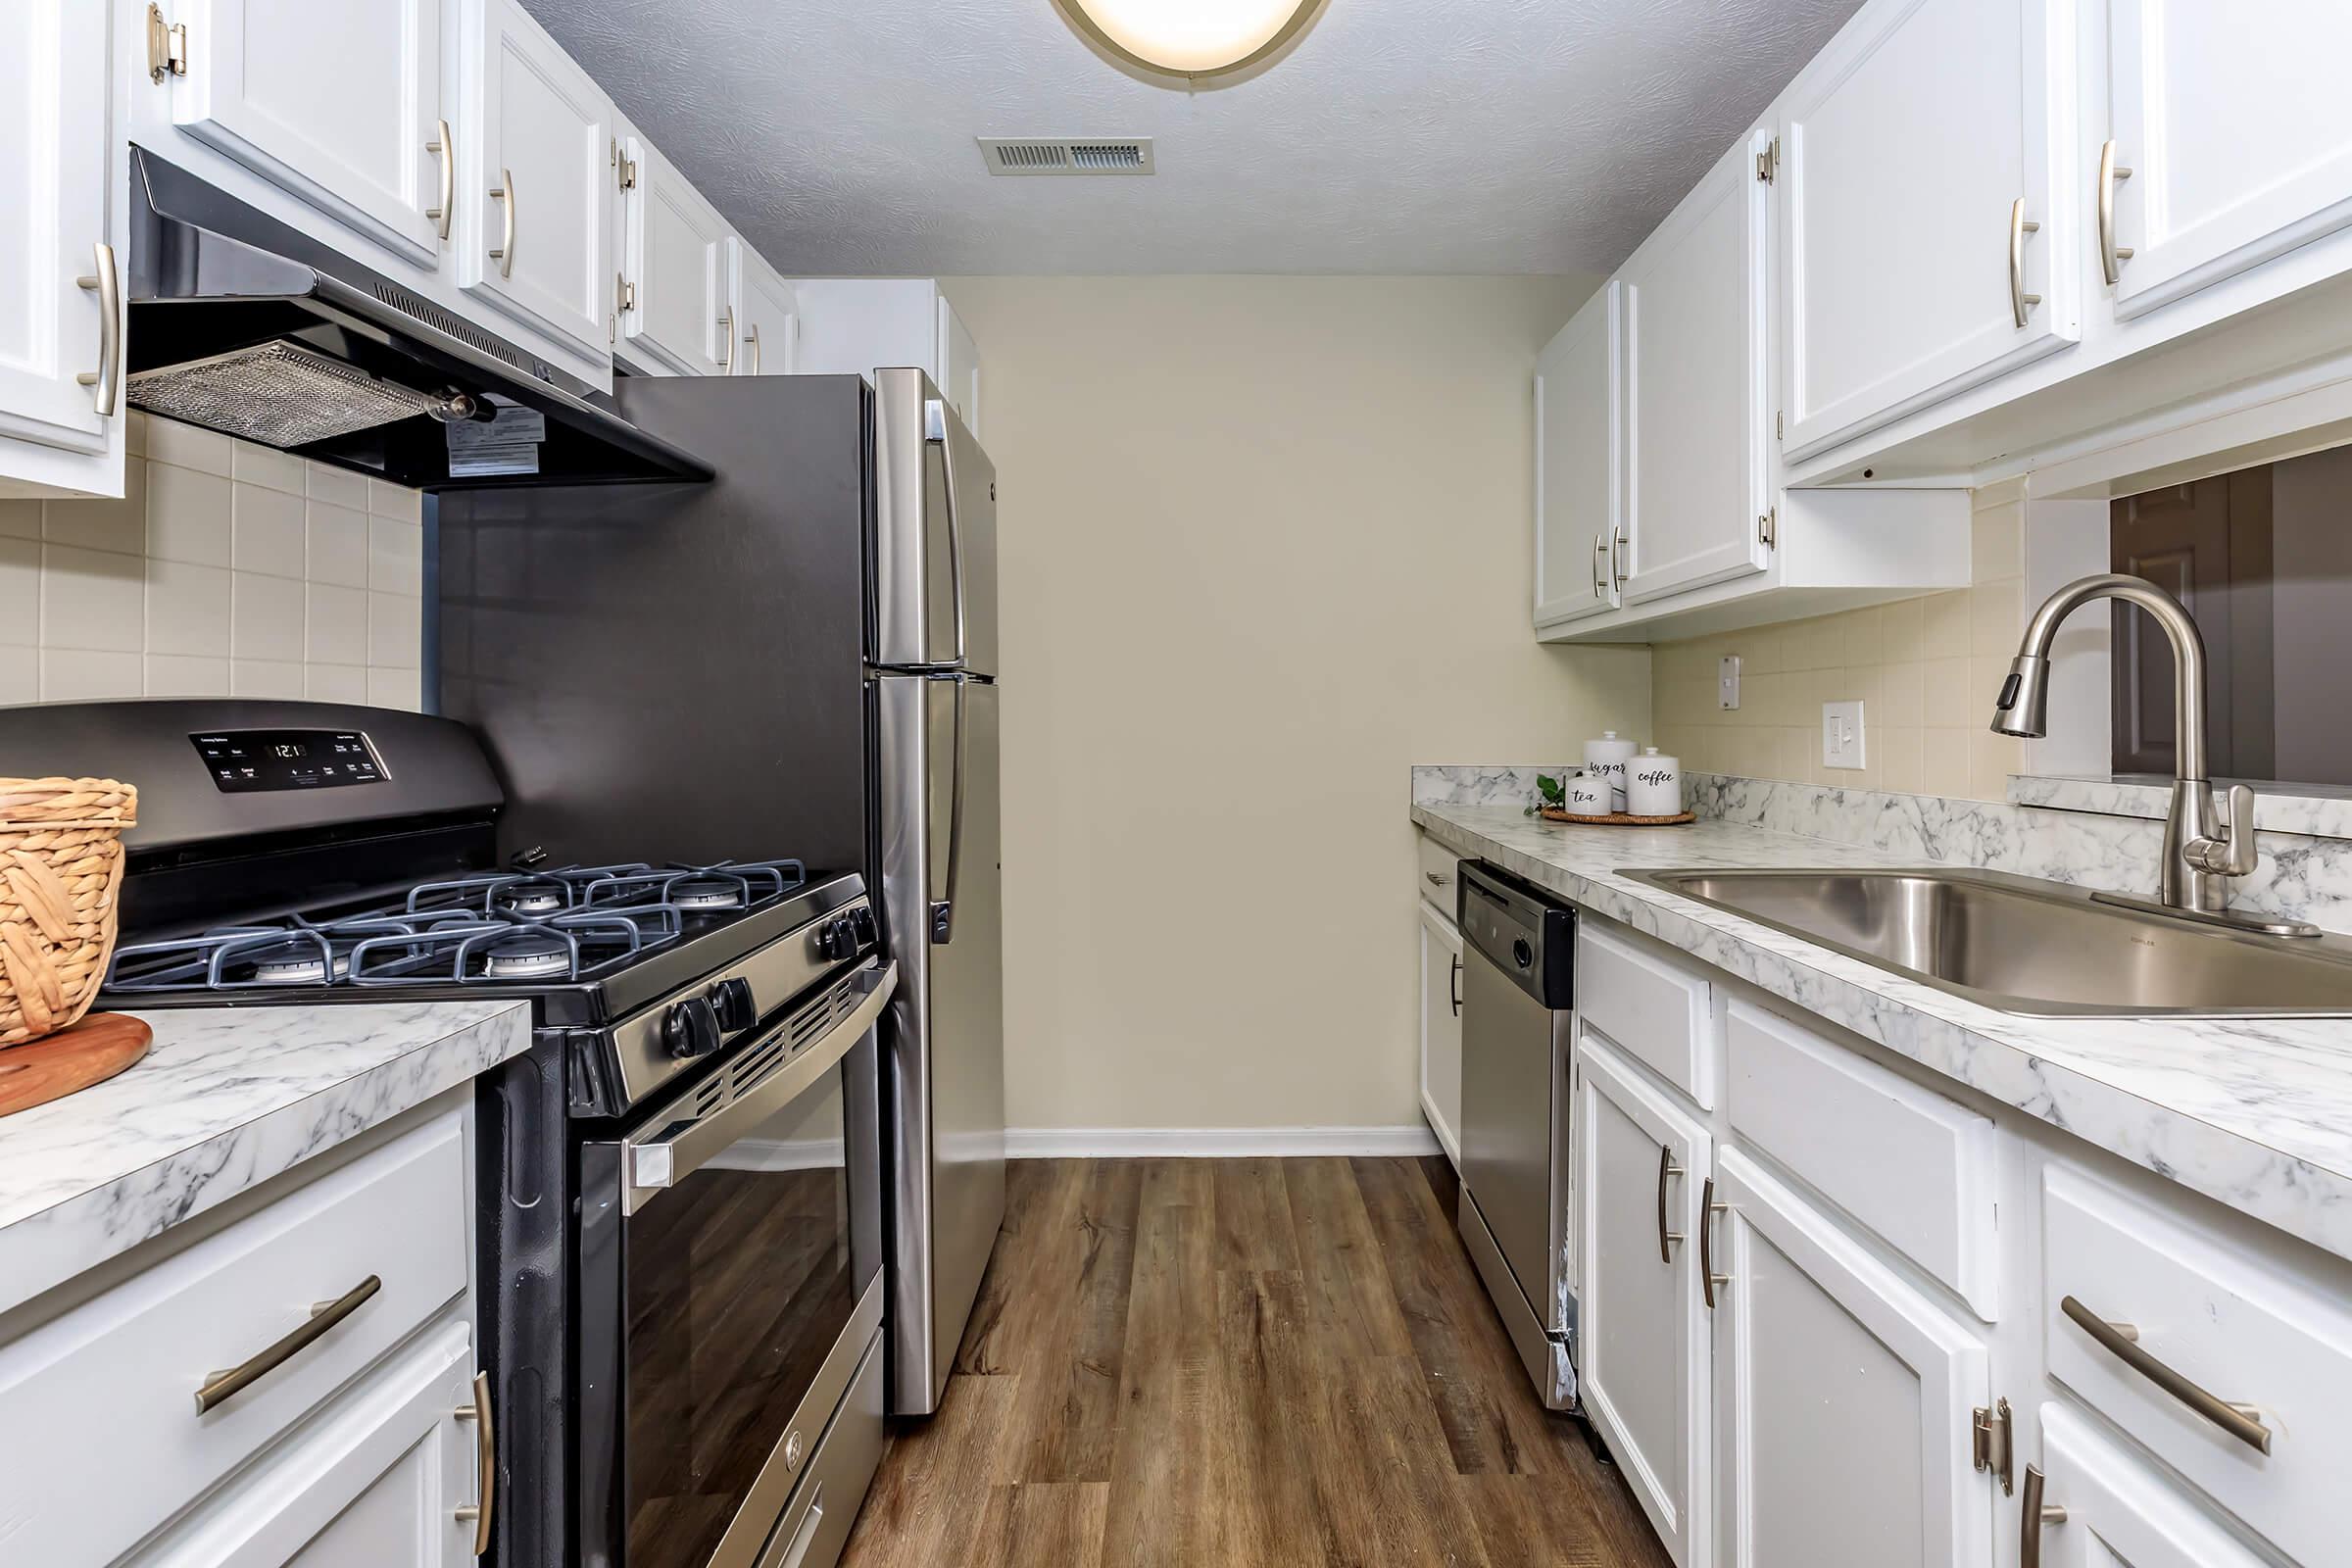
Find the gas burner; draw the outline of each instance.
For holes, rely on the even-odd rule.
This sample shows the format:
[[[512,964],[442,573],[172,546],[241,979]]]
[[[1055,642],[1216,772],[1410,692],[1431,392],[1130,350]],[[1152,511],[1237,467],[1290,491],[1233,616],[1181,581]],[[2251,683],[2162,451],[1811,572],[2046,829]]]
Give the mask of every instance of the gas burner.
[[[550,931],[520,927],[511,935],[501,937],[484,950],[482,973],[489,978],[506,979],[541,978],[568,973],[574,962],[574,948],[562,937]]]
[[[665,901],[687,911],[703,911],[742,907],[745,901],[746,886],[740,878],[717,875],[690,875],[668,882],[665,892]]]
[[[338,980],[348,976],[348,958],[342,954],[331,955],[314,941],[292,940],[256,952],[239,952],[236,959],[252,966],[251,982],[260,985],[315,985],[326,983],[330,972]]]
[[[557,913],[570,905],[570,891],[564,882],[552,878],[535,877],[498,885],[490,894],[490,906],[496,912],[528,919]]]

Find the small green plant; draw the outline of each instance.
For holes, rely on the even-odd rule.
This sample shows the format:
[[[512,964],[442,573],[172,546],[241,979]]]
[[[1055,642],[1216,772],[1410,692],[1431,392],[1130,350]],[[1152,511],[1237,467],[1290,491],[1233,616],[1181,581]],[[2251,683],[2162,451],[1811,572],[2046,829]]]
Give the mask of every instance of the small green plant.
[[[1536,779],[1541,803],[1531,803],[1525,809],[1523,814],[1531,816],[1538,814],[1539,805],[1556,808],[1563,808],[1567,794],[1563,780],[1540,773]]]

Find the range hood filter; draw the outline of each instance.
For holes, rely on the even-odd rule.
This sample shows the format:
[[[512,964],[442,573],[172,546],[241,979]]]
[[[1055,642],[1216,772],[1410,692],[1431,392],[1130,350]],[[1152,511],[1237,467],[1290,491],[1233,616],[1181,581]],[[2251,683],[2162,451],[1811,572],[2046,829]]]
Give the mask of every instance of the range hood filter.
[[[215,356],[134,373],[126,379],[130,404],[147,412],[283,450],[388,424],[441,409],[445,400],[377,378],[359,368],[282,339]]]

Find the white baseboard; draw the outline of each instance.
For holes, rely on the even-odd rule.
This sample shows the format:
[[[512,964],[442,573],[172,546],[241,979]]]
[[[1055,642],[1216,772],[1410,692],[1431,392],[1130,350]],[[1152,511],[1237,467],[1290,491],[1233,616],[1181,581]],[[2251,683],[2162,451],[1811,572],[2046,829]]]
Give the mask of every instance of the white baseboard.
[[[1005,1152],[1010,1158],[1092,1157],[1244,1157],[1358,1155],[1379,1156],[1417,1156],[1440,1152],[1440,1144],[1425,1124],[1358,1127],[1008,1129]]]

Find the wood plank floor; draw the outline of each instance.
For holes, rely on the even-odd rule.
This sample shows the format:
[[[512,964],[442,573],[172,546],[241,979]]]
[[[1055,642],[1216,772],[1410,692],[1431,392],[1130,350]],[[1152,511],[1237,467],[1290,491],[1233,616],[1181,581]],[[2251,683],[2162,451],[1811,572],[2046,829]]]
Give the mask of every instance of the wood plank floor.
[[[1579,1427],[1540,1407],[1453,1229],[1453,1172],[1433,1159],[1031,1160],[1012,1164],[1006,1222],[940,1413],[897,1431],[843,1560],[848,1568],[1663,1568],[1669,1562],[1616,1470],[1598,1462]]]

